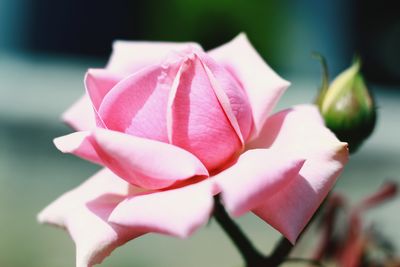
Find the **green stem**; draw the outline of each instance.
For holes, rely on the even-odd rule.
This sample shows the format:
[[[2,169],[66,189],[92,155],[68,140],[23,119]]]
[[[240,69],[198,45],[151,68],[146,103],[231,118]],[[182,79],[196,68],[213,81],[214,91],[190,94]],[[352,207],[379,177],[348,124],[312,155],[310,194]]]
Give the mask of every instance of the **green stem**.
[[[286,261],[299,262],[304,262],[308,261],[308,263],[321,266],[319,262],[311,260],[294,258],[288,258],[293,248],[293,246],[286,238],[282,237],[271,254],[271,255],[267,257],[262,254],[255,248],[251,242],[234,221],[230,217],[223,206],[220,201],[219,196],[216,196],[213,216],[227,234],[242,256],[247,267],[277,267]],[[316,213],[304,230],[306,230],[315,217]]]
[[[215,198],[214,217],[216,220],[231,239],[233,243],[241,254],[245,262],[247,267],[258,267],[264,260],[264,256],[258,252],[256,248],[252,244],[250,240],[244,234],[239,227],[229,216],[220,201],[219,197],[217,195]]]
[[[278,266],[287,260],[289,255],[293,248],[294,247],[286,238],[282,237],[272,253],[269,257],[267,257],[266,261],[268,264],[267,266],[273,267]]]

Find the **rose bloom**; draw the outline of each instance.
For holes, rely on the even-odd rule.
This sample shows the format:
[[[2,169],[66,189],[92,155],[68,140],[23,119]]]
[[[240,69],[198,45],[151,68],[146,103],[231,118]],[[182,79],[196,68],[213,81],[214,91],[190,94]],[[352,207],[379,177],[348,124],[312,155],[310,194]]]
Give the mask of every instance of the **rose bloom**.
[[[99,263],[117,247],[145,233],[153,232],[185,238],[208,221],[213,210],[213,197],[220,193],[224,206],[232,216],[239,216],[250,211],[271,225],[293,243],[334,184],[348,157],[347,144],[339,141],[325,126],[317,108],[311,105],[302,105],[270,115],[274,106],[289,84],[272,70],[257,53],[243,33],[228,43],[206,53],[195,43],[130,42],[118,41],[114,43],[111,58],[105,69],[89,69],[85,78],[86,94],[62,116],[77,132],[55,139],[55,144],[62,152],[74,154],[105,167],[80,186],[60,197],[39,214],[39,221],[59,226],[68,230],[76,245],[77,267],[84,267]]]

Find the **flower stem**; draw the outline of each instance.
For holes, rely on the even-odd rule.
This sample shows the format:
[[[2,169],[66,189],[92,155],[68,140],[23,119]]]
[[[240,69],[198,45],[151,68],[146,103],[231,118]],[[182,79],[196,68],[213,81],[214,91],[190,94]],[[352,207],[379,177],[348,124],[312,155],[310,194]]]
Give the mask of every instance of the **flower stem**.
[[[221,202],[218,194],[215,198],[214,211],[213,216],[227,234],[242,256],[247,267],[277,267],[286,261],[299,262],[309,261],[307,262],[314,265],[321,265],[320,262],[311,260],[295,258],[288,258],[294,246],[284,237],[281,238],[270,255],[269,256],[265,256],[258,251],[247,237],[241,230],[237,224],[231,219]],[[316,216],[314,216],[304,230],[306,230]]]
[[[273,267],[278,266],[288,259],[288,257],[293,248],[293,246],[286,238],[282,237],[274,249],[274,250],[270,256],[266,258],[266,264],[265,266]]]
[[[237,224],[230,218],[225,209],[221,203],[219,198],[217,195],[215,198],[214,217],[220,225],[230,238],[238,250],[241,254],[245,262],[247,267],[255,267],[262,266],[261,264],[264,260],[263,255],[258,252],[256,248],[252,245],[251,241],[246,237]]]

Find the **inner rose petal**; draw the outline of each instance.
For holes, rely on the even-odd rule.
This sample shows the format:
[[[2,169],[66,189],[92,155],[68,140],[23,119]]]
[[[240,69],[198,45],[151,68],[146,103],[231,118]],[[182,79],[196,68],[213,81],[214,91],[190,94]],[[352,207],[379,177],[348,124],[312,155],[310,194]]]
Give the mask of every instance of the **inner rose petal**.
[[[162,62],[142,70],[120,81],[104,98],[99,109],[99,115],[108,129],[125,133],[136,136],[173,144],[190,152],[200,159],[210,172],[222,168],[241,152],[252,128],[252,112],[246,95],[242,87],[223,66],[219,66],[216,62],[200,50],[191,47],[184,50],[172,53]]]
[[[155,65],[129,76],[116,85],[104,98],[99,110],[99,114],[108,128],[108,129],[125,133],[136,136],[164,142],[168,142],[166,122],[166,114],[168,97],[174,75],[176,71],[174,66],[163,67]]]
[[[171,131],[171,143],[189,151],[198,157],[209,170],[216,169],[227,162],[241,150],[242,145],[238,136],[232,126],[220,104],[201,61],[195,53],[193,56],[187,58],[183,63],[182,71],[171,108],[172,120]]]

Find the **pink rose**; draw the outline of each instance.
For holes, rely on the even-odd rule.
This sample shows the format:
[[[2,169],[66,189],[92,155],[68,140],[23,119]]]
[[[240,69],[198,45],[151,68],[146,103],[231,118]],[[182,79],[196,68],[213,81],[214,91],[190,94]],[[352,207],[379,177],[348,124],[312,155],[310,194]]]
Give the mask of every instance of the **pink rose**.
[[[77,132],[55,139],[56,148],[66,153],[71,153],[106,167],[80,186],[63,195],[39,214],[39,221],[66,227],[76,244],[78,267],[99,263],[117,247],[134,238],[149,232],[154,232],[186,238],[207,221],[213,211],[213,196],[220,193],[226,209],[235,217],[251,211],[271,225],[293,242],[334,184],[347,159],[347,145],[341,142],[326,128],[316,108],[310,105],[298,106],[270,116],[270,112],[289,84],[275,73],[262,59],[250,44],[245,35],[241,34],[230,42],[206,53],[199,45],[192,43],[180,43],[116,42],[110,61],[105,69],[90,69],[85,77],[86,95],[64,114],[64,118]]]

